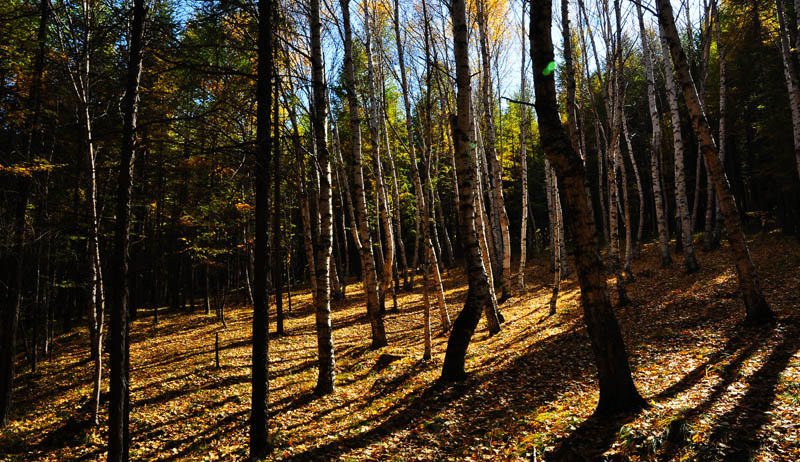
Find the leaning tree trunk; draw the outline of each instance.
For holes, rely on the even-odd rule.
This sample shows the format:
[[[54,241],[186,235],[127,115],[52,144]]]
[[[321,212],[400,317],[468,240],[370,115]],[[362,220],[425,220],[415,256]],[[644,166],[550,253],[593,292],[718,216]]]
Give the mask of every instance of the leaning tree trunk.
[[[502,293],[500,301],[508,299],[511,295],[511,266],[510,262],[511,254],[509,223],[503,195],[502,168],[498,159],[495,144],[494,101],[491,80],[490,54],[488,40],[488,14],[486,10],[485,0],[479,0],[477,4],[482,68],[483,103],[486,119],[485,147],[491,174],[489,194],[493,211],[497,214],[498,221],[492,225],[493,229],[499,228],[501,240],[497,242],[502,260],[502,272],[500,279]]]
[[[666,79],[667,97],[670,108],[673,136],[675,171],[675,192],[677,213],[679,218],[681,240],[684,256],[684,268],[687,273],[692,273],[700,269],[697,261],[692,241],[691,226],[691,220],[689,214],[686,193],[686,184],[684,170],[684,150],[680,124],[680,118],[678,104],[678,95],[673,76],[673,65],[668,57],[670,53],[665,32],[661,24],[661,40],[664,57],[664,63]]]
[[[374,256],[372,252],[372,240],[368,228],[362,164],[362,151],[360,131],[361,121],[356,90],[351,24],[350,19],[349,0],[341,0],[342,22],[344,33],[344,80],[351,127],[352,162],[352,177],[354,181],[354,197],[358,232],[360,237],[363,284],[367,302],[367,311],[371,327],[372,341],[371,348],[380,348],[387,345],[383,316],[381,312],[379,299],[377,274]]]
[[[739,282],[746,308],[745,324],[757,324],[773,320],[773,313],[766,300],[761,289],[758,276],[750,256],[737,206],[717,151],[710,127],[700,104],[696,89],[690,73],[686,56],[683,51],[675,24],[671,5],[669,1],[657,0],[659,19],[666,43],[675,66],[680,84],[692,119],[692,123],[701,145],[706,167],[710,177],[714,183],[721,210],[724,217]]]
[[[668,267],[672,264],[669,246],[669,235],[665,210],[663,201],[659,162],[661,145],[661,131],[660,120],[656,103],[656,95],[653,65],[641,7],[637,2],[636,6],[639,23],[640,37],[642,42],[643,56],[646,74],[648,101],[652,129],[650,161],[652,183],[656,218],[659,240],[659,250],[662,268]]]
[[[311,43],[311,62],[313,121],[313,139],[316,149],[318,170],[320,175],[318,211],[320,216],[320,228],[315,255],[317,286],[315,301],[316,307],[315,315],[318,347],[318,377],[315,393],[322,395],[333,393],[335,385],[335,367],[334,348],[332,336],[330,298],[330,262],[332,247],[331,231],[332,215],[330,160],[327,144],[327,110],[321,38],[320,0],[310,0],[309,16]]]
[[[470,148],[471,116],[471,75],[469,65],[468,34],[466,18],[466,0],[452,0],[450,6],[453,28],[454,54],[456,64],[457,112],[452,124],[459,183],[460,239],[465,257],[465,266],[469,287],[464,307],[455,321],[449,338],[441,376],[445,380],[462,380],[467,376],[464,367],[467,349],[484,307],[491,303],[488,279],[483,264],[475,223],[475,183],[476,179],[473,152]]]
[[[551,31],[551,2],[545,1],[531,9],[531,51],[533,66],[536,107],[545,155],[555,169],[564,192],[566,215],[575,243],[575,259],[582,296],[584,315],[598,370],[600,393],[596,414],[610,414],[641,409],[647,405],[635,388],[619,326],[612,310],[598,248],[593,233],[593,225],[584,188],[585,172],[578,154],[574,151],[561,123],[556,95],[554,74],[548,69],[554,59]]]
[[[134,0],[125,93],[122,101],[123,115],[123,135],[117,186],[116,221],[115,239],[116,267],[114,273],[114,304],[110,319],[109,346],[110,351],[108,457],[108,462],[127,462],[128,456],[130,445],[129,422],[130,409],[129,372],[128,276],[130,231],[130,215],[136,140],[137,111],[139,100],[139,89],[142,67],[142,58],[145,14],[145,0]]]
[[[273,146],[271,127],[273,56],[272,42],[273,26],[272,19],[273,9],[272,0],[258,0],[259,25],[258,42],[257,86],[256,90],[257,104],[255,168],[256,186],[255,197],[254,276],[253,291],[251,403],[251,409],[249,435],[249,455],[252,460],[266,456],[268,449],[268,395],[269,311],[269,297],[267,284],[269,259],[269,225],[268,221],[270,184],[271,176],[269,170],[270,153]],[[277,225],[277,212],[279,205],[276,198],[274,220]],[[279,178],[275,176],[277,193]],[[273,274],[280,269],[273,268]],[[278,164],[276,153],[275,166]]]

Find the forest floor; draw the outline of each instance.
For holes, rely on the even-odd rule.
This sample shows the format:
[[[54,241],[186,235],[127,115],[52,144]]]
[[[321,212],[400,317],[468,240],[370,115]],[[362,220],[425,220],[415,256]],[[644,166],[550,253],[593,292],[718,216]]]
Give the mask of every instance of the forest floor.
[[[399,294],[400,311],[387,313],[386,324],[390,346],[377,351],[369,350],[369,327],[359,286],[349,285],[347,301],[333,303],[334,340],[338,373],[336,394],[320,398],[311,395],[316,377],[316,340],[310,294],[295,294],[284,337],[273,336],[270,342],[270,428],[274,460],[300,461],[313,460],[550,460],[545,453],[571,454],[567,460],[723,460],[800,461],[800,242],[774,233],[752,237],[751,249],[767,297],[779,321],[759,328],[741,328],[744,311],[727,249],[699,254],[701,272],[683,275],[679,254],[672,269],[659,269],[656,249],[650,243],[632,266],[637,279],[627,286],[632,304],[615,308],[625,339],[635,383],[651,406],[638,414],[606,419],[590,418],[598,397],[596,374],[582,318],[574,270],[564,284],[556,316],[547,317],[552,276],[545,264],[531,264],[526,277],[528,287],[501,306],[506,319],[501,333],[490,338],[482,320],[470,346],[467,361],[468,381],[452,385],[437,383],[448,337],[439,335],[434,339],[432,361],[422,362],[422,304],[418,281],[413,292]],[[245,460],[247,452],[250,397],[250,307],[237,307],[227,312],[227,329],[205,314],[164,313],[156,327],[148,315],[132,325],[132,460]],[[87,404],[91,388],[86,329],[57,337],[54,357],[33,374],[21,363],[11,424],[0,433],[0,461],[105,460],[105,412],[99,428],[89,426]],[[467,293],[462,273],[450,270],[444,281],[451,316],[454,320]],[[221,339],[221,369],[214,368],[215,334]],[[435,309],[432,315],[434,334],[442,334]]]

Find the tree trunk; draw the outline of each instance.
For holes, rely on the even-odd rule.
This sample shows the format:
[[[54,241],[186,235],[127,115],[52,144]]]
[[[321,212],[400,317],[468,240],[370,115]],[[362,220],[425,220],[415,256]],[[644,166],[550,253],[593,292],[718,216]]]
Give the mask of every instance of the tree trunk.
[[[700,143],[709,175],[714,182],[717,195],[728,232],[728,237],[734,256],[734,261],[740,288],[742,292],[747,312],[745,322],[749,324],[759,324],[773,319],[773,314],[762,292],[756,270],[750,257],[739,213],[713,139],[709,125],[701,106],[678,35],[670,3],[663,0],[657,0],[658,11],[664,37],[676,69],[679,81],[692,119],[692,123]]]
[[[551,2],[544,2],[531,9],[531,51],[535,81],[536,107],[545,155],[555,169],[564,192],[567,219],[575,242],[575,256],[582,296],[584,315],[598,370],[600,393],[596,414],[610,414],[641,409],[646,404],[637,391],[633,382],[620,330],[612,310],[596,242],[593,235],[593,226],[584,187],[585,173],[579,156],[574,150],[561,124],[556,96],[554,75],[548,69],[554,59],[551,31]]]
[[[9,420],[13,397],[13,384],[16,356],[16,341],[22,297],[23,272],[25,267],[24,254],[26,213],[31,190],[30,178],[20,177],[17,181],[19,197],[14,214],[13,250],[9,258],[0,258],[4,269],[0,270],[7,282],[6,297],[0,310],[0,334],[0,407],[0,428],[5,427]],[[36,141],[39,129],[38,120],[40,115],[42,82],[44,70],[49,11],[49,2],[41,1],[39,5],[40,18],[37,33],[38,48],[34,68],[33,76],[27,103],[32,115],[31,121],[27,128],[24,151],[26,160],[30,161],[34,156],[34,151],[38,145]]]
[[[273,141],[271,130],[273,55],[272,43],[273,25],[272,21],[273,7],[271,0],[258,0],[258,15],[259,29],[257,46],[258,52],[257,104],[255,172],[256,180],[255,196],[254,277],[254,298],[252,328],[252,347],[251,408],[249,435],[249,453],[251,460],[265,456],[269,450],[268,433],[268,392],[269,312],[268,277],[269,251],[269,225],[267,221],[269,212],[268,196],[270,191],[270,180],[269,163]],[[274,206],[278,208],[278,178],[276,174],[276,202]],[[273,227],[277,224],[276,213],[273,213]],[[276,153],[274,160],[276,168],[279,161]]]
[[[319,186],[319,200],[320,230],[316,250],[316,276],[317,280],[316,303],[316,324],[318,347],[318,363],[319,373],[315,392],[320,395],[333,393],[335,385],[335,364],[331,322],[330,295],[330,271],[329,264],[332,248],[331,230],[332,214],[330,162],[327,144],[327,111],[321,36],[320,5],[318,0],[310,0],[311,67],[313,106],[313,132],[316,149],[318,169],[320,177]],[[383,341],[385,345],[385,334],[381,331]]]
[[[522,212],[520,234],[520,257],[518,279],[518,283],[521,288],[525,289],[525,273],[527,250],[528,198],[527,153],[527,105],[521,103],[519,107],[520,113],[520,121],[519,125],[520,135],[520,159],[521,181],[521,210]],[[520,69],[520,96],[523,102],[527,102],[526,79],[527,81],[526,66],[526,57],[527,51],[526,47],[525,6],[523,2],[523,12],[521,22],[522,51]]]
[[[385,308],[385,299],[388,292],[393,291],[392,284],[392,270],[395,259],[394,234],[391,216],[389,210],[389,204],[380,150],[382,142],[380,135],[380,122],[383,118],[381,113],[379,100],[376,94],[375,86],[376,74],[373,59],[373,28],[368,3],[364,2],[364,30],[366,39],[365,44],[366,48],[369,98],[369,126],[373,151],[373,160],[378,212],[378,219],[384,239],[385,247],[382,273],[381,273],[379,301],[382,313]],[[378,245],[382,244],[379,239]]]
[[[399,67],[400,71],[400,80],[405,112],[405,122],[408,140],[406,145],[412,165],[412,174],[416,169],[415,145],[413,137],[413,129],[411,117],[411,106],[405,65],[403,40],[400,34],[399,0],[394,0],[394,28]],[[419,199],[417,199],[417,205],[415,218],[416,222],[415,245],[412,263],[412,269],[410,277],[410,281],[406,279],[404,284],[407,290],[410,290],[413,284],[413,270],[416,270],[416,266],[418,262],[418,252],[420,237],[419,229],[420,221],[420,214]],[[418,175],[413,173],[412,178],[414,182],[415,194],[419,198],[422,193],[421,185],[417,182]]]
[[[634,257],[637,258],[641,255],[641,244],[643,231],[645,202],[644,197],[644,193],[637,163],[634,155],[633,148],[627,122],[627,117],[623,107],[622,117],[623,123],[623,130],[626,142],[627,149],[636,182],[639,207],[638,208],[638,223],[633,253]]]
[[[281,177],[281,142],[280,129],[281,125],[280,116],[280,77],[276,71],[274,94],[272,111],[273,119],[271,126],[274,132],[273,137],[270,141],[265,140],[265,144],[272,147],[274,151],[273,158],[273,183],[274,191],[271,220],[272,232],[270,248],[272,285],[275,296],[276,314],[276,332],[279,336],[284,334],[284,323],[282,293],[283,286],[281,262],[283,261],[281,237],[281,226],[280,222],[282,207],[280,183]],[[270,43],[263,42],[264,52],[273,53],[271,40],[272,24],[269,10],[264,18],[270,28],[267,32]],[[259,0],[259,2],[269,2],[265,7],[273,8],[271,0]],[[272,72],[272,68],[265,69],[267,79]],[[269,150],[265,150],[263,158],[268,158]],[[268,99],[264,98],[265,105]],[[262,60],[267,57],[262,55]],[[272,53],[270,59],[274,59]],[[268,116],[266,122],[270,122]],[[263,18],[259,17],[259,22]]]
[[[661,143],[661,131],[660,120],[656,103],[656,95],[653,65],[642,13],[641,5],[636,5],[639,22],[640,35],[643,51],[643,56],[646,73],[648,101],[652,129],[650,161],[655,210],[659,240],[659,250],[662,268],[670,267],[672,263],[669,246],[669,235],[665,209],[663,201],[661,179],[659,166]]]
[[[670,60],[665,58],[670,54],[662,23],[661,35],[662,50],[665,57],[664,61],[668,102],[669,102],[673,135],[675,171],[675,192],[677,215],[679,219],[681,240],[684,256],[684,268],[687,273],[692,273],[700,269],[694,250],[691,231],[691,221],[689,214],[686,193],[686,184],[684,170],[684,155],[683,142],[681,134],[680,118],[678,104],[678,95],[673,76],[673,66]]]
[[[712,2],[712,6],[716,19],[716,27],[717,47],[719,58],[719,120],[718,135],[719,143],[718,150],[722,171],[725,172],[725,163],[727,128],[727,69],[726,48],[721,39],[721,30],[719,14],[717,7],[716,2]],[[718,247],[721,238],[723,224],[723,218],[720,207],[720,202],[717,198],[715,201],[715,222],[712,240],[712,247]]]
[[[499,301],[504,301],[511,296],[511,266],[510,262],[511,254],[509,223],[503,195],[502,168],[498,159],[495,143],[494,102],[491,80],[490,54],[488,40],[488,14],[486,10],[485,0],[479,0],[477,4],[478,12],[478,20],[482,68],[483,103],[486,120],[486,130],[484,142],[486,158],[488,158],[491,175],[489,195],[492,202],[492,211],[496,213],[498,220],[492,225],[495,230],[499,227],[500,241],[496,241],[502,262],[502,273],[500,277],[501,281],[502,295]]]
[[[341,0],[342,18],[342,23],[344,31],[344,79],[349,111],[351,130],[352,157],[352,177],[354,181],[355,206],[358,232],[360,237],[363,284],[367,302],[367,311],[371,326],[372,336],[371,347],[376,349],[387,345],[385,330],[379,301],[377,273],[375,266],[375,259],[372,252],[372,240],[368,228],[362,164],[362,152],[360,130],[361,121],[355,85],[355,72],[353,60],[353,48],[349,4],[349,0]]]
[[[795,152],[796,165],[798,172],[798,176],[800,179],[800,81],[797,74],[797,68],[791,54],[791,47],[789,43],[788,31],[785,18],[783,0],[776,0],[777,12],[780,30],[780,48],[782,59],[785,79],[789,97],[789,104],[791,112],[793,132],[793,144]]]
[[[469,287],[464,307],[455,321],[449,338],[441,376],[445,380],[460,380],[466,377],[464,366],[467,349],[484,307],[490,303],[490,289],[482,258],[475,225],[475,187],[476,175],[473,166],[475,161],[470,146],[471,118],[470,103],[472,90],[469,64],[468,35],[465,0],[453,0],[450,4],[453,31],[454,51],[456,66],[457,102],[457,114],[452,123],[459,183],[460,238],[465,256],[465,268],[468,279]]]
[[[111,312],[109,337],[110,353],[110,373],[108,462],[128,462],[130,444],[129,421],[130,410],[129,371],[128,282],[131,194],[133,183],[133,172],[136,143],[136,128],[139,97],[139,86],[142,68],[142,57],[145,15],[145,0],[134,0],[125,93],[122,101],[123,115],[123,134],[118,182],[115,240],[116,262],[114,300],[114,308]]]

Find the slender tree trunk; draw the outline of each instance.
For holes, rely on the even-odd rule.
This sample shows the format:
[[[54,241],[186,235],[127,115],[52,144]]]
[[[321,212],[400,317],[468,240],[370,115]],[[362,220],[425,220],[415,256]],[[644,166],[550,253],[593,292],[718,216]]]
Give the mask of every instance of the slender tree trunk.
[[[797,68],[791,54],[791,47],[789,43],[788,31],[785,18],[783,0],[776,0],[777,12],[780,30],[780,47],[786,84],[789,97],[789,104],[791,112],[793,132],[793,142],[795,153],[796,165],[798,172],[798,176],[800,179],[800,81],[797,74]]]
[[[555,240],[553,244],[554,265],[554,275],[553,284],[549,306],[549,314],[553,316],[556,312],[557,302],[562,277],[561,264],[562,253],[561,252],[561,241],[559,233],[554,233],[553,236]],[[552,226],[560,230],[562,217],[557,180],[555,173],[550,165],[549,161],[545,158],[545,168],[550,179],[548,193],[554,205],[553,221]]]
[[[335,385],[335,364],[331,322],[330,297],[330,262],[332,247],[331,230],[332,214],[330,162],[327,144],[327,110],[321,37],[320,0],[310,0],[309,18],[311,41],[311,64],[313,116],[313,136],[316,149],[318,169],[320,177],[319,186],[319,199],[320,231],[316,249],[316,276],[317,280],[316,301],[316,324],[318,348],[318,367],[319,373],[315,392],[320,395],[333,393]],[[385,345],[385,333],[383,339]]]
[[[354,181],[355,208],[361,245],[361,257],[363,282],[367,303],[367,311],[371,326],[372,336],[372,348],[380,348],[387,345],[385,330],[379,301],[377,273],[375,266],[375,259],[372,252],[372,240],[368,228],[362,164],[362,152],[360,130],[361,121],[355,85],[355,72],[353,60],[353,51],[349,4],[349,0],[341,0],[342,18],[342,23],[344,31],[344,78],[349,110],[351,129],[352,161],[352,177]]]
[[[475,160],[470,148],[471,116],[470,106],[471,94],[471,75],[469,66],[468,33],[466,18],[466,0],[451,0],[450,7],[452,20],[457,90],[457,112],[452,124],[459,183],[460,239],[465,257],[465,265],[469,286],[465,305],[455,321],[449,338],[441,376],[445,380],[460,380],[466,377],[464,366],[467,349],[484,307],[490,303],[490,288],[482,258],[475,225],[475,191],[476,173],[473,167]]]
[[[627,122],[627,117],[623,107],[622,117],[623,123],[623,130],[630,162],[633,170],[637,188],[638,204],[638,223],[633,253],[634,258],[639,258],[641,251],[641,243],[643,231],[645,202],[644,199],[644,193],[637,163],[635,159],[633,148]]]
[[[670,108],[673,136],[675,171],[675,189],[677,214],[679,218],[681,240],[684,256],[684,268],[687,273],[692,273],[700,269],[694,250],[691,231],[691,222],[688,209],[686,193],[686,184],[684,170],[684,157],[683,142],[681,134],[680,118],[678,104],[678,95],[673,76],[673,67],[671,60],[664,58],[667,92],[667,97]],[[662,23],[661,40],[663,53],[665,57],[669,56],[669,49]]]
[[[280,99],[281,84],[279,75],[275,71],[274,97],[272,103],[273,120],[271,126],[273,130],[273,139],[264,142],[273,149],[273,183],[274,192],[272,208],[271,224],[272,230],[270,255],[271,259],[271,271],[273,291],[275,295],[276,315],[276,332],[279,336],[284,334],[284,323],[282,293],[283,286],[281,262],[283,261],[281,237],[281,225],[280,221],[282,205],[281,196],[281,174]],[[272,49],[271,36],[270,43],[264,43],[265,48],[268,48],[270,53],[274,53]],[[275,8],[270,0],[258,0],[261,1],[269,1],[269,7]],[[272,23],[271,19],[268,23],[271,29]],[[266,20],[270,19],[268,12]],[[270,68],[266,72],[273,72]],[[266,34],[272,34],[271,30]]]
[[[527,107],[524,103],[519,106],[520,112],[520,121],[519,125],[520,137],[520,159],[521,181],[521,209],[522,213],[520,233],[520,258],[518,278],[518,283],[521,288],[525,289],[525,273],[527,250],[528,198],[527,153]],[[521,22],[521,37],[522,51],[520,69],[520,96],[523,102],[527,102],[527,95],[526,84],[527,76],[526,71],[527,51],[526,47],[525,6],[523,2],[523,12]]]
[[[692,119],[692,123],[700,143],[709,175],[714,182],[722,213],[724,217],[739,282],[746,308],[745,324],[757,324],[773,320],[773,314],[762,292],[756,270],[750,257],[739,213],[721,162],[718,156],[717,149],[707,120],[701,106],[689,69],[686,57],[679,40],[670,3],[664,0],[657,0],[659,18],[666,43],[675,66],[680,84]]]
[[[646,404],[637,391],[633,382],[620,330],[611,307],[598,249],[593,233],[592,218],[589,214],[588,199],[585,194],[585,173],[579,155],[574,151],[561,123],[556,98],[554,74],[546,70],[554,58],[551,34],[551,2],[543,2],[531,9],[531,50],[538,119],[545,154],[556,171],[560,183],[563,188],[568,221],[575,243],[575,259],[582,296],[584,315],[598,370],[600,391],[596,414],[610,414],[641,409]]]
[[[424,117],[424,156],[426,160],[423,171],[425,175],[422,179],[416,157],[412,158],[412,173],[415,182],[420,184],[419,193],[417,201],[421,216],[422,240],[425,247],[426,264],[430,265],[433,274],[442,330],[445,332],[451,328],[451,322],[445,299],[438,259],[439,253],[434,249],[433,235],[436,227],[431,226],[432,202],[421,185],[425,184],[428,188],[432,187],[430,180],[430,167],[432,136],[431,111],[432,109],[430,93],[432,89],[431,80],[430,37],[427,19],[425,19],[426,26],[423,30],[425,49],[425,73],[426,88],[425,101],[426,113]],[[423,17],[427,18],[427,0],[423,0]]]
[[[128,462],[130,444],[129,422],[130,408],[129,375],[128,278],[131,196],[136,143],[136,128],[139,97],[139,86],[142,68],[142,55],[145,17],[146,13],[145,0],[134,0],[125,93],[122,104],[123,112],[123,135],[120,162],[116,211],[117,220],[115,234],[116,266],[115,276],[114,305],[110,318],[110,373],[108,462]]]
[[[717,7],[716,0],[711,4],[716,18],[716,32],[719,67],[719,122],[718,135],[719,143],[718,150],[722,171],[725,172],[725,162],[727,130],[727,69],[726,48],[721,39],[721,30],[719,14]],[[712,248],[718,247],[721,239],[722,229],[724,222],[720,207],[720,202],[718,198],[715,202],[715,223],[712,240]],[[713,184],[713,180],[708,182]]]
[[[369,97],[369,125],[373,150],[373,161],[377,200],[378,218],[385,244],[383,266],[380,283],[380,304],[382,312],[385,308],[385,299],[388,292],[393,291],[392,284],[392,271],[395,261],[395,253],[394,234],[391,215],[389,209],[389,204],[380,150],[382,142],[380,138],[380,122],[383,118],[381,113],[379,100],[376,93],[375,84],[376,74],[373,59],[373,28],[370,9],[368,2],[364,2],[364,26],[365,30]]]
[[[412,165],[412,174],[416,169],[415,143],[413,137],[413,130],[411,114],[411,105],[404,57],[404,46],[400,31],[399,0],[394,0],[394,28],[400,75],[400,80],[405,112],[405,122],[408,140],[406,145]],[[415,233],[415,245],[412,263],[412,270],[410,276],[410,282],[407,277],[404,284],[407,290],[410,290],[413,285],[413,270],[416,270],[418,259],[418,252],[420,240],[420,212],[419,199],[417,199],[417,205],[415,213],[416,232]],[[418,174],[415,173],[411,176],[414,182],[415,195],[420,198],[422,193],[422,188],[418,181]]]
[[[669,235],[665,210],[662,193],[660,170],[659,166],[661,143],[661,129],[657,106],[653,65],[642,12],[641,5],[636,4],[637,12],[639,21],[640,37],[642,44],[647,83],[648,102],[652,129],[650,161],[652,183],[656,218],[659,240],[659,250],[662,268],[669,267],[672,263],[669,246]]]
[[[269,450],[268,433],[268,399],[269,321],[268,267],[269,261],[269,225],[267,221],[269,210],[268,198],[270,182],[269,162],[273,143],[270,112],[272,105],[273,49],[272,41],[273,27],[272,17],[274,10],[271,0],[259,0],[258,5],[259,32],[257,45],[258,55],[257,103],[255,173],[256,177],[255,200],[254,298],[252,328],[252,343],[251,410],[249,434],[249,458],[254,459],[265,456]],[[273,213],[273,228],[278,225],[277,218],[279,182],[276,169],[275,174],[275,213]],[[274,154],[274,169],[279,165],[278,154]],[[277,241],[273,234],[273,242]]]
[[[495,143],[494,102],[492,94],[490,55],[488,40],[488,13],[486,9],[485,0],[479,0],[477,4],[478,10],[478,19],[482,64],[483,103],[486,118],[485,153],[488,158],[491,176],[489,196],[492,203],[492,211],[497,213],[497,222],[493,224],[493,228],[498,228],[501,239],[498,243],[501,251],[502,267],[501,281],[502,295],[499,301],[504,301],[511,296],[511,266],[510,262],[511,254],[509,223],[503,195],[502,168],[498,159]]]

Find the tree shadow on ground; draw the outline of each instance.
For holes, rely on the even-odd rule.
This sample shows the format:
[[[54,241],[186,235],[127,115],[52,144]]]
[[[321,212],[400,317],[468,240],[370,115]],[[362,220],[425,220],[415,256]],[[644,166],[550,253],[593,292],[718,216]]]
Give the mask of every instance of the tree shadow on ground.
[[[700,452],[711,454],[725,461],[750,461],[759,450],[761,436],[758,431],[767,423],[769,410],[776,394],[776,389],[783,371],[793,356],[800,348],[800,329],[795,325],[778,325],[771,332],[761,328],[752,338],[754,346],[749,346],[735,361],[735,367],[726,368],[722,381],[716,386],[711,396],[694,408],[682,413],[680,419],[687,421],[698,416],[707,410],[724,392],[739,373],[743,363],[770,333],[779,339],[758,370],[747,378],[747,391],[743,397],[737,401],[736,405],[715,421],[715,426],[704,447],[700,448]],[[683,438],[665,445],[659,459],[663,461],[673,460],[688,443],[688,438]]]
[[[289,457],[289,461],[333,460],[351,451],[366,447],[403,429],[418,428],[433,432],[440,431],[442,426],[440,412],[445,411],[456,414],[452,418],[464,432],[461,440],[444,437],[436,440],[439,452],[449,454],[458,451],[486,434],[493,425],[515,418],[519,410],[528,411],[546,403],[563,390],[564,384],[576,381],[588,373],[588,348],[581,348],[574,343],[583,343],[583,338],[571,332],[556,334],[532,344],[525,355],[510,358],[496,370],[489,373],[474,369],[465,381],[456,383],[437,382],[409,393],[404,399],[398,400],[379,414],[351,423],[341,437]],[[392,379],[376,381],[369,394],[373,397],[390,395],[416,374],[428,366],[422,362],[416,362],[409,370]],[[576,353],[565,359],[561,353],[565,348]],[[528,381],[519,381],[518,376],[521,371],[525,371]],[[366,431],[353,435],[360,427],[373,427]],[[556,372],[552,367],[555,363],[560,365]]]

